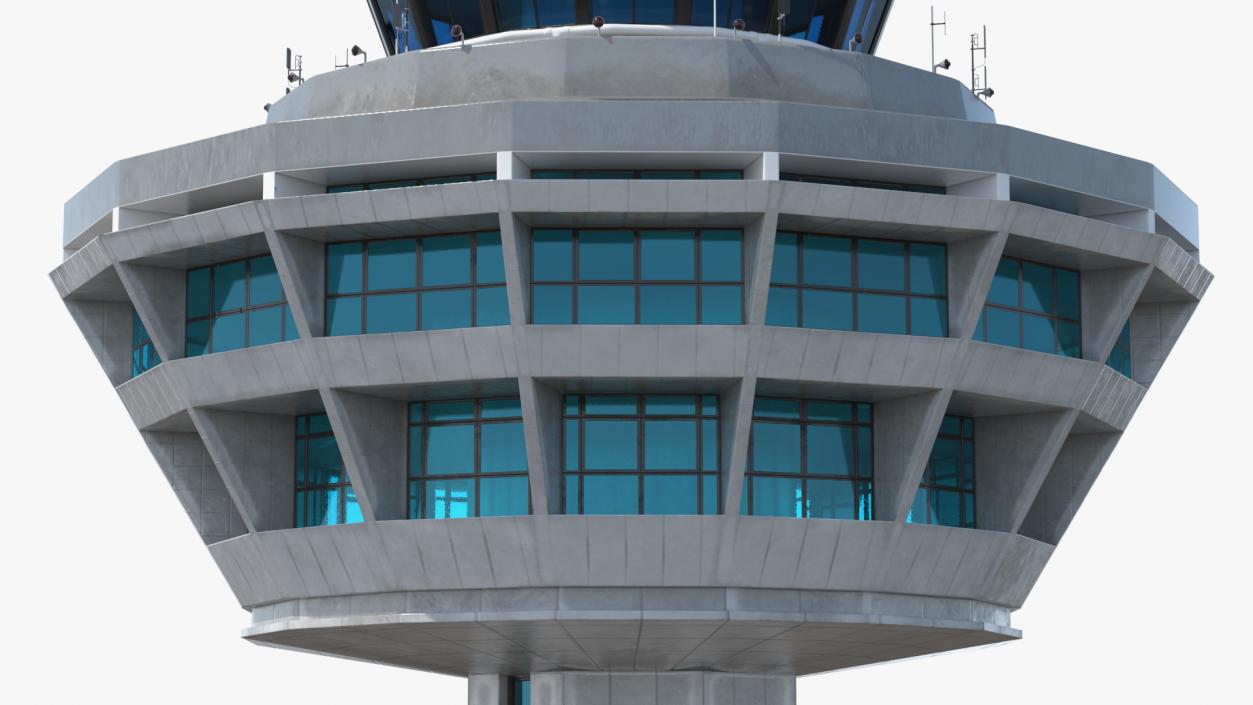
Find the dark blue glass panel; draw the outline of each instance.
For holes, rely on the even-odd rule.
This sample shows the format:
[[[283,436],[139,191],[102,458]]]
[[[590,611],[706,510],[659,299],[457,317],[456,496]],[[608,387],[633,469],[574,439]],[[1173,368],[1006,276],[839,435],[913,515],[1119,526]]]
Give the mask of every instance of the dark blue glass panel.
[[[916,298],[910,298],[910,334],[915,335],[943,337],[948,336],[947,321],[947,308],[946,301],[942,299]]]
[[[410,426],[408,430],[409,437],[408,450],[408,474],[411,476],[419,476],[423,474],[423,469],[422,460],[424,455],[422,437],[423,439],[423,428],[416,426]]]
[[[367,288],[371,291],[395,289],[411,289],[416,287],[417,259],[417,245],[415,240],[388,240],[372,242],[369,246],[367,254]]]
[[[280,280],[274,259],[269,256],[256,257],[250,261],[249,306],[255,306],[278,302],[284,299]]]
[[[246,262],[240,261],[213,266],[213,311],[218,312],[241,309],[246,305],[246,280],[245,276]]]
[[[508,398],[486,399],[481,402],[481,415],[483,419],[504,418],[521,418],[520,399],[516,397],[512,398]]]
[[[299,338],[299,334],[293,318],[290,305],[282,305],[284,323],[283,340],[295,340]]]
[[[331,336],[344,335],[354,335],[362,333],[362,302],[360,296],[353,296],[344,298],[328,299],[327,304],[327,335]]]
[[[872,430],[870,427],[860,427],[857,429],[858,439],[858,468],[859,474],[863,477],[870,477],[873,473],[873,453]]]
[[[564,424],[564,455],[565,461],[564,465],[565,469],[573,471],[579,469],[580,442],[579,435],[579,422],[575,420],[567,420]]]
[[[752,477],[752,503],[751,514],[761,516],[776,516],[801,518],[805,516],[801,479],[781,477],[777,478],[761,477]]]
[[[1057,298],[1057,315],[1067,318],[1080,319],[1080,278],[1078,273],[1072,270],[1056,269]]]
[[[794,284],[798,283],[798,237],[796,233],[786,232],[779,232],[776,236],[771,274],[771,283]]]
[[[802,240],[803,259],[802,266],[804,284],[846,287],[852,286],[851,240],[846,238],[807,235]]]
[[[1022,317],[1023,327],[1023,337],[1022,348],[1047,353],[1053,353],[1057,351],[1057,335],[1054,329],[1054,319],[1024,313]]]
[[[363,283],[363,242],[330,244],[327,248],[327,293],[332,294],[361,292]]]
[[[343,481],[343,467],[342,458],[334,436],[320,436],[309,439],[307,443],[308,463],[308,473],[307,480],[309,484],[314,485],[331,484]]]
[[[488,326],[509,325],[509,319],[508,306],[506,288],[502,287],[490,287],[477,289],[476,296],[475,326]]]
[[[801,473],[801,458],[800,425],[787,423],[753,422],[752,427],[752,471],[757,472]]]
[[[946,415],[942,420],[939,433],[949,435],[960,435],[961,431],[961,418],[959,417]]]
[[[243,313],[217,316],[213,320],[211,326],[211,350],[216,353],[245,347],[245,317]]]
[[[701,415],[706,416],[714,416],[718,415],[719,398],[715,395],[703,395],[701,398]]]
[[[1129,320],[1122,329],[1110,354],[1107,359],[1106,364],[1126,377],[1132,377],[1131,358],[1131,345],[1130,324]]]
[[[198,356],[204,354],[207,350],[209,339],[209,323],[206,319],[200,321],[190,322],[186,323],[185,356],[190,357]]]
[[[742,233],[738,230],[706,230],[701,233],[700,259],[701,277],[702,281],[740,281],[742,277]]]
[[[574,416],[579,414],[579,403],[580,397],[577,395],[565,395],[563,402],[563,413],[568,416]]]
[[[1050,314],[1054,312],[1053,268],[1025,261],[1022,265],[1022,307],[1028,310]]]
[[[586,415],[636,415],[638,408],[636,397],[629,395],[589,395],[584,398],[584,407]]]
[[[463,284],[471,283],[471,235],[443,235],[422,238],[422,285],[426,287]]]
[[[475,254],[476,280],[478,284],[491,283],[505,283],[500,232],[483,232],[476,235],[476,250]]]
[[[427,420],[434,421],[467,420],[475,418],[474,403],[470,401],[440,401],[427,403]]]
[[[307,432],[311,434],[326,433],[331,432],[331,428],[329,418],[326,414],[315,414],[307,417],[309,427]]]
[[[807,427],[807,470],[809,474],[846,475],[855,474],[853,445],[854,429],[846,426],[829,426],[812,424]]]
[[[699,514],[699,506],[698,479],[696,475],[645,475],[644,480],[644,514],[658,515],[663,514]]]
[[[635,287],[623,285],[579,285],[577,294],[578,323],[587,324],[633,324],[635,320]]]
[[[905,244],[898,242],[883,242],[876,240],[860,240],[857,244],[857,287],[864,289],[885,289],[889,291],[905,291]]]
[[[715,471],[719,469],[718,456],[719,449],[718,426],[718,421],[711,419],[706,419],[701,422],[702,438],[702,460],[701,469],[708,471]]]
[[[579,514],[579,475],[570,475],[565,478],[563,493],[564,491],[564,512],[570,515]]]
[[[575,0],[535,0],[540,26],[549,27],[547,26],[570,25],[575,23]]]
[[[697,470],[697,421],[693,420],[645,420],[644,425],[644,470]]]
[[[1008,306],[1018,307],[1019,303],[1019,261],[1011,258],[1003,257],[998,264],[988,295],[988,302]]]
[[[691,231],[646,231],[640,233],[640,252],[641,266],[640,279],[645,280],[693,280],[696,275],[696,252],[695,233]],[[586,274],[581,271],[581,275],[587,279]]]
[[[343,523],[349,524],[363,522],[364,518],[353,488],[349,486],[344,489],[345,494],[344,501],[345,503]]]
[[[640,302],[640,324],[697,324],[697,298],[695,286],[681,285],[642,285],[639,290]]]
[[[583,475],[583,514],[593,515],[620,514],[634,515],[639,513],[639,481],[637,475]]]
[[[186,314],[187,318],[195,318],[210,315],[210,280],[211,276],[209,268],[202,268],[187,271]]]
[[[704,324],[713,324],[736,325],[742,324],[742,288],[738,285],[714,285],[701,287],[701,303],[700,322]]]
[[[907,514],[906,523],[916,523],[923,524],[928,523],[927,490],[920,487],[916,491],[908,516]]]
[[[809,478],[806,482],[808,516],[812,518],[820,518],[854,520],[858,518],[857,505],[856,484],[852,481]]]
[[[374,294],[366,297],[366,333],[385,333],[415,330],[417,326],[416,301],[417,297],[415,293],[399,293],[395,294]]]
[[[802,319],[801,323],[802,327],[835,330],[853,330],[853,296],[850,292],[807,289],[802,291]]]
[[[961,454],[961,441],[951,438],[939,437],[934,443],[929,462],[930,478],[931,483],[947,487],[959,488],[960,484]]]
[[[537,229],[532,232],[532,241],[533,268],[532,277],[534,281],[568,281],[573,279],[573,255],[572,234],[571,230],[557,230]]]
[[[501,423],[486,423],[481,426],[481,472],[487,473],[500,472],[523,471],[527,470],[527,461],[522,422],[503,422]]]
[[[800,419],[800,402],[791,399],[759,398],[754,401],[753,416],[760,417],[790,419]]]
[[[638,449],[638,423],[633,420],[611,420],[589,419],[584,422],[584,470],[635,470],[639,468]]]
[[[248,346],[255,346],[278,342],[283,339],[282,331],[284,306],[272,306],[267,308],[253,310],[248,313]]]
[[[592,15],[603,17],[606,23],[629,23],[633,22],[632,0],[592,0]]]
[[[471,323],[471,313],[472,293],[470,289],[458,289],[454,290],[426,291],[421,293],[421,330],[431,330],[470,327]]]
[[[701,495],[702,513],[706,515],[713,515],[719,513],[718,486],[717,476],[713,475],[703,475],[701,482]]]
[[[914,293],[942,295],[946,294],[946,249],[943,245],[919,243],[911,243],[910,248],[910,291]]]
[[[532,321],[537,324],[568,324],[573,322],[573,287],[566,285],[533,285],[532,290]]]
[[[807,418],[811,421],[830,421],[851,423],[855,422],[852,403],[812,400],[807,402]]]
[[[445,519],[468,518],[474,514],[474,479],[451,479],[449,480],[428,480],[424,482],[423,518],[436,519]]]
[[[644,414],[655,416],[696,416],[696,397],[691,395],[649,395],[644,397]]]
[[[1058,333],[1059,349],[1062,355],[1074,358],[1081,357],[1081,336],[1079,324],[1066,321],[1057,321]]]
[[[485,478],[479,479],[479,517],[527,515],[529,512],[529,482],[527,476],[513,477]]]
[[[787,287],[776,287],[772,286],[769,291],[767,304],[766,325],[783,326],[798,326],[798,289]]]
[[[967,528],[976,528],[975,513],[975,499],[974,495],[970,493],[963,494],[964,516],[963,526]]]
[[[865,332],[906,334],[906,297],[899,296],[859,293],[857,297],[858,311],[858,329]]]
[[[961,494],[953,491],[933,490],[931,494],[932,511],[934,518],[933,523],[946,526],[958,527],[962,526],[960,513],[961,509]]]
[[[635,23],[644,24],[675,24],[675,13],[676,3],[672,0],[635,0]]]
[[[427,430],[425,471],[427,475],[456,474],[470,474],[474,472],[475,449],[474,444],[474,424],[453,424],[447,425],[430,426]]]
[[[1008,346],[1019,347],[1021,338],[1020,331],[1020,314],[995,308],[988,307],[986,311],[986,333],[988,342]]]
[[[579,278],[585,280],[630,280],[634,278],[634,234],[630,231],[581,231],[579,235],[578,254]]]

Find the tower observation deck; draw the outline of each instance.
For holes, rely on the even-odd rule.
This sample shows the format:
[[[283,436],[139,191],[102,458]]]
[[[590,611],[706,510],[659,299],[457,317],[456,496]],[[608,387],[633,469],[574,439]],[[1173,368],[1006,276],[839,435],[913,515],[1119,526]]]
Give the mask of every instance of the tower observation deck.
[[[1021,638],[1010,617],[1023,603],[1212,279],[1199,260],[1196,205],[1151,164],[997,124],[990,109],[956,81],[871,56],[888,2],[817,2],[774,36],[775,6],[732,3],[715,33],[695,5],[404,2],[407,45],[397,52],[393,5],[370,3],[391,56],[311,78],[272,106],[265,124],[116,162],[66,203],[62,263],[50,276],[249,619],[242,636],[259,644],[470,678],[470,705],[793,705],[798,676]],[[461,24],[466,43],[445,41],[449,24]],[[848,51],[847,32],[862,32],[863,45]]]

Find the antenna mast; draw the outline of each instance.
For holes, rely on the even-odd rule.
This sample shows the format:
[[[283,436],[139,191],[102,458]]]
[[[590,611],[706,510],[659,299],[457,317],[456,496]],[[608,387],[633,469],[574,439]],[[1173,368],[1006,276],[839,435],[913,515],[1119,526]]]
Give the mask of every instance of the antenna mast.
[[[938,73],[939,64],[936,63],[935,56],[935,46],[934,31],[937,26],[945,27],[943,31],[945,36],[947,35],[947,25],[946,10],[943,14],[943,18],[941,22],[936,22],[934,16],[934,6],[931,6],[930,32],[931,44],[931,64],[933,73]]]
[[[982,35],[976,33],[970,35],[971,39],[970,49],[971,53],[971,90],[976,96],[985,100],[993,95],[994,91],[987,85],[987,69],[986,65],[987,35],[986,25],[984,25]],[[976,53],[982,53],[983,63],[976,65]],[[980,80],[978,69],[982,69],[982,80]]]

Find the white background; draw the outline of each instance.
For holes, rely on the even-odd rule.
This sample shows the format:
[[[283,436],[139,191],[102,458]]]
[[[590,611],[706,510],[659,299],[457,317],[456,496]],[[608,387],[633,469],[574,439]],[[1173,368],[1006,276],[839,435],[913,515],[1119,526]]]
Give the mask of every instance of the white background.
[[[10,703],[103,703],[465,702],[462,680],[252,646],[237,637],[246,620],[45,275],[60,261],[62,204],[116,159],[250,126],[263,120],[262,105],[283,94],[283,47],[303,50],[310,73],[331,69],[331,55],[356,42],[381,58],[376,31],[361,0],[169,2],[165,0],[10,2],[0,8],[0,328],[0,478],[0,609],[0,700]],[[1200,205],[1204,262],[1218,277],[1015,623],[1025,637],[1016,643],[803,679],[800,703],[1055,703],[1060,702],[1251,703],[1249,514],[1252,510],[1250,335],[1250,116],[1253,10],[1244,2],[1153,2],[1129,0],[949,3],[949,36],[939,36],[940,55],[953,59],[953,77],[969,80],[968,33],[990,27],[989,75],[999,122],[1154,162]],[[897,0],[879,55],[916,66],[928,66],[927,3]]]

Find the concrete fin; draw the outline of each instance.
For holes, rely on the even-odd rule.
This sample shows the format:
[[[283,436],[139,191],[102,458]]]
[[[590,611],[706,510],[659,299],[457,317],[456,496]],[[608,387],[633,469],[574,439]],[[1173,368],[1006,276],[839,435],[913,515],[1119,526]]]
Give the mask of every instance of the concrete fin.
[[[265,236],[296,324],[300,337],[306,339],[324,335],[325,255],[324,243],[265,227]]]
[[[563,459],[562,432],[562,395],[559,390],[536,381],[530,377],[520,377],[518,382],[524,425],[524,434],[527,452],[532,509],[534,514],[561,513],[561,490]]]
[[[184,357],[186,289],[186,273],[180,270],[127,263],[117,263],[116,267],[118,275],[134,308],[153,341],[162,360],[168,361]]]
[[[249,529],[221,478],[215,465],[198,434],[193,432],[141,431],[141,435],[196,529],[207,545],[248,533]]]
[[[1104,363],[1109,356],[1123,327],[1129,320],[1138,300],[1146,285],[1153,270],[1151,265],[1084,271],[1081,277],[1081,321],[1084,358]]]
[[[1078,410],[1063,410],[977,418],[975,429],[976,486],[978,491],[977,528],[996,531],[1017,532],[1077,418]]]
[[[1023,535],[1053,545],[1058,544],[1121,437],[1120,433],[1072,434],[1067,438],[1037,495],[1019,531]]]
[[[952,393],[950,389],[922,393],[875,404],[873,417],[875,502],[874,513],[877,520],[903,522],[907,516]]]
[[[724,480],[721,499],[723,513],[729,515],[739,515],[745,475],[753,405],[757,380],[755,376],[747,376],[721,393],[720,400],[720,440],[720,452],[725,464],[721,473]]]
[[[1131,316],[1132,370],[1134,381],[1145,387],[1151,385],[1197,307],[1198,302],[1194,301],[1173,302],[1141,303],[1135,306]]]
[[[947,245],[947,271],[950,336],[968,340],[973,334],[987,298],[988,291],[1008,238],[1008,230],[971,237]]]
[[[89,301],[68,299],[63,302],[105,372],[112,385],[116,387],[130,379],[132,370],[132,310],[129,303],[109,301]]]
[[[324,405],[364,517],[368,521],[407,518],[405,483],[406,468],[407,404],[403,401],[341,390],[324,388],[320,390]]]
[[[502,211],[499,216],[499,222],[510,322],[517,327],[528,322],[527,303],[529,299],[526,295],[529,279],[529,230],[512,212]]]
[[[229,492],[239,507],[247,525],[254,531],[265,531],[293,527],[295,448],[295,433],[293,416],[265,414],[198,408],[190,410],[190,415]]]
[[[779,211],[776,206],[766,212],[751,225],[745,228],[744,251],[744,261],[751,265],[745,275],[745,289],[747,296],[745,307],[747,314],[746,323],[759,326],[765,323],[766,311]]]

